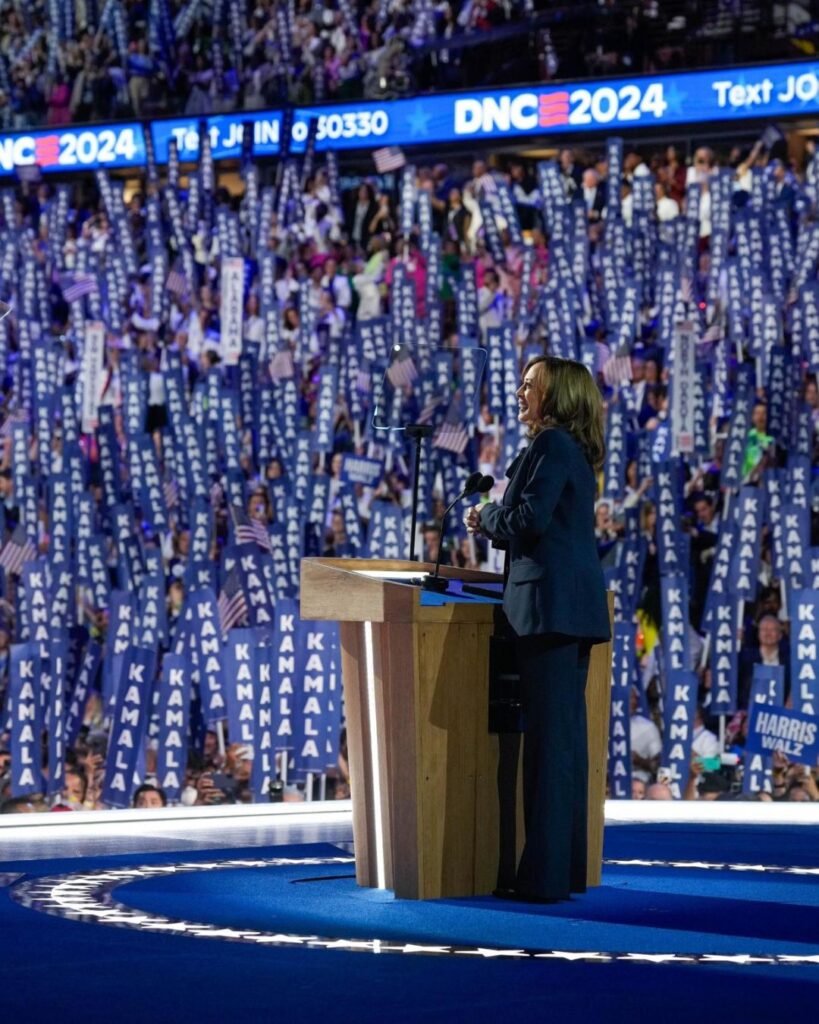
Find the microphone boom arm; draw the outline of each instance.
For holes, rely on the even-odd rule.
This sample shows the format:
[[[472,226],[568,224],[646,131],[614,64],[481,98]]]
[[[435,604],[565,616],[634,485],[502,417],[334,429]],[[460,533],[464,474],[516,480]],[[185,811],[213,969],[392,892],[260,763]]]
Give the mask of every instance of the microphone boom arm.
[[[435,590],[439,592],[445,591],[447,586],[447,580],[440,577],[440,564],[443,542],[443,535],[447,517],[457,502],[477,492],[479,488],[487,478],[478,472],[474,472],[467,480],[463,490],[447,507],[441,519],[439,530],[439,539],[434,571],[432,575],[426,577],[423,585],[425,589]]]

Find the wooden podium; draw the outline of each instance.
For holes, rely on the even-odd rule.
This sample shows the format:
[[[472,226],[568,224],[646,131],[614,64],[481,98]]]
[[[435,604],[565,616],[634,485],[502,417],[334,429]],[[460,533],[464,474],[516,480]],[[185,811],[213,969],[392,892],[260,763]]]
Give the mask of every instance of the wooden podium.
[[[431,564],[399,560],[305,558],[301,563],[301,616],[306,619],[339,621],[353,815],[357,881],[362,886],[393,889],[397,897],[429,899],[490,893],[496,887],[499,853],[498,738],[488,732],[488,666],[495,602],[480,599],[442,603],[409,580],[433,569]],[[589,727],[589,885],[600,884],[610,692],[611,646],[593,647],[586,695]],[[474,584],[502,581],[497,575],[442,566],[441,575]]]

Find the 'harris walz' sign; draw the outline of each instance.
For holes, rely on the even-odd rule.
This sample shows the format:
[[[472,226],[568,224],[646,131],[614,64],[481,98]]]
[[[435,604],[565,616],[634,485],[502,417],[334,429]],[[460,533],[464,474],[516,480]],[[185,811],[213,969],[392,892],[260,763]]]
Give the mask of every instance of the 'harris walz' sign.
[[[801,714],[779,707],[759,704],[752,708],[746,745],[746,749],[753,752],[769,754],[776,750],[780,751],[794,762],[815,766],[819,757],[819,723],[814,716]]]

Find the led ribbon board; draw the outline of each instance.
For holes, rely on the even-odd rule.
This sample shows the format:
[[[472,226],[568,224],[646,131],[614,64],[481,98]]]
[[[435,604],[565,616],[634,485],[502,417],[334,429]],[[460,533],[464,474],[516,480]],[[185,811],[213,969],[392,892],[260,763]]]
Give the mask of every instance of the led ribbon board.
[[[819,109],[819,62],[804,62],[568,84],[540,85],[513,89],[428,95],[407,99],[300,108],[294,112],[290,149],[296,154],[304,150],[311,120],[317,119],[316,150],[351,150],[389,145],[418,146],[430,144],[602,131],[615,131],[689,123],[738,121],[814,115]],[[282,118],[279,112],[257,112],[247,118],[235,113],[207,119],[214,156],[239,157],[243,121],[253,123],[255,155],[269,155],[278,152]],[[197,121],[186,119],[174,127],[181,159],[195,159],[198,148]],[[157,161],[167,159],[167,123],[157,122],[152,125]],[[183,127],[187,129],[188,146],[184,146]]]
[[[354,150],[390,145],[414,146],[609,131],[615,132],[692,123],[768,120],[815,115],[819,109],[819,62],[811,61],[631,78],[537,85],[511,89],[427,95],[406,99],[317,106],[294,110],[290,148],[294,154],[304,150],[311,120],[317,120],[316,150]],[[16,167],[38,164],[44,172],[142,166],[146,160],[143,125],[130,123],[100,127],[56,129],[0,135],[0,173],[12,173]],[[215,160],[240,157],[245,126],[252,127],[254,157],[274,156],[280,152],[283,116],[280,110],[215,115],[204,119]],[[157,163],[167,162],[170,139],[176,139],[181,161],[198,160],[200,120],[192,117],[150,122]]]

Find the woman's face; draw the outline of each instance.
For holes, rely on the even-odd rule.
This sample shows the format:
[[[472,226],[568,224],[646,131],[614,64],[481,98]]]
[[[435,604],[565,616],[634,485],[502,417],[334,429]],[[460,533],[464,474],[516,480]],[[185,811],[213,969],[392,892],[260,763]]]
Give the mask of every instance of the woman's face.
[[[265,502],[263,496],[255,496],[250,500],[249,511],[250,517],[256,521],[263,522],[267,520],[267,514]]]
[[[545,391],[545,385],[543,364],[536,364],[525,371],[521,384],[516,392],[519,408],[518,421],[522,424],[532,427],[539,421],[541,408]]]

